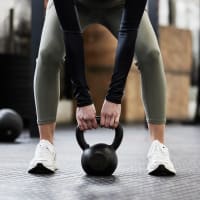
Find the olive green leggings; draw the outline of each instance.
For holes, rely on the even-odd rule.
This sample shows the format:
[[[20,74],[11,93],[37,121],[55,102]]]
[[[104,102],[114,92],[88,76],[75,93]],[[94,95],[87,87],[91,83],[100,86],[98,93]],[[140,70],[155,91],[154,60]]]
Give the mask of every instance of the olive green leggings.
[[[34,91],[38,124],[40,125],[55,122],[56,118],[58,102],[60,97],[60,70],[64,60],[65,52],[63,36],[53,3],[53,0],[49,0],[40,44],[34,79]],[[153,30],[146,11],[145,11],[140,24],[136,44],[135,52],[140,70],[142,83],[142,94],[146,117],[148,123],[157,124],[163,124],[166,120],[166,110],[165,106],[166,102],[166,84],[163,63],[158,44],[157,39]],[[81,26],[83,30],[90,24],[94,23],[98,23],[103,25],[117,38],[121,17],[122,10],[123,6],[117,6],[110,8],[93,9],[85,6],[77,5]]]

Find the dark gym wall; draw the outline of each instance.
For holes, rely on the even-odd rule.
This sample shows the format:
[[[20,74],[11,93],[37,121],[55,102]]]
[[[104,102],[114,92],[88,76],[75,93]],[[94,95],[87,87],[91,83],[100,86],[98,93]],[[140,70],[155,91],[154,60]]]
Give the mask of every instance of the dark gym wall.
[[[41,34],[43,25],[44,17],[44,5],[42,0],[32,0],[32,54],[31,52],[32,58],[32,66],[34,70],[35,68],[36,58],[38,53],[38,49],[39,47]]]
[[[44,17],[44,5],[43,0],[32,0],[32,32],[31,49],[31,63],[33,71],[33,74],[35,70],[36,60],[37,56],[39,47],[41,34],[43,25]],[[33,132],[31,136],[33,137],[37,137],[38,135],[38,131],[36,126],[35,128],[35,132]],[[35,117],[36,119],[36,116]]]

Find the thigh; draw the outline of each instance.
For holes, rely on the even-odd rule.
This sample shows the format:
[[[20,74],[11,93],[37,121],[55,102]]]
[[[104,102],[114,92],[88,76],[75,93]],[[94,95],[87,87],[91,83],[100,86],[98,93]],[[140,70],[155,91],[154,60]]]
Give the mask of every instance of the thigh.
[[[57,55],[61,60],[63,58],[65,53],[64,44],[63,34],[58,19],[53,2],[53,0],[49,0],[48,5],[46,10],[46,14],[43,29],[40,43],[40,47],[39,52],[44,52],[44,50],[46,54],[51,55],[53,54],[56,58]]]
[[[112,8],[106,9],[104,14],[105,18],[104,19],[103,24],[115,37],[116,38],[118,37],[118,33],[120,25],[122,13],[123,7],[123,5],[119,5],[121,6],[117,6]]]
[[[40,44],[40,51],[44,51],[48,53],[49,54],[53,53],[54,55],[59,57],[63,59],[65,55],[65,50],[63,33],[55,8],[53,1],[54,0],[49,0],[47,6],[45,19],[42,34]],[[77,6],[81,27],[83,29],[92,23],[92,17],[89,13],[88,9],[82,6]]]

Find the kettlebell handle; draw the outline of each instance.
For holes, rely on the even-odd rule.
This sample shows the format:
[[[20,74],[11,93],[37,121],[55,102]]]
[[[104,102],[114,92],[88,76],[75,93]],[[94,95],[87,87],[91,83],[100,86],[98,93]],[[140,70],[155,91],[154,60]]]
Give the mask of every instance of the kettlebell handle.
[[[121,143],[123,136],[123,129],[121,125],[119,124],[117,128],[115,128],[115,134],[113,142],[110,146],[115,150],[117,150],[117,149]],[[90,147],[90,146],[85,140],[84,135],[84,131],[81,131],[77,125],[76,132],[76,138],[78,143],[82,150],[84,150]],[[100,116],[96,116],[97,123],[100,124]]]

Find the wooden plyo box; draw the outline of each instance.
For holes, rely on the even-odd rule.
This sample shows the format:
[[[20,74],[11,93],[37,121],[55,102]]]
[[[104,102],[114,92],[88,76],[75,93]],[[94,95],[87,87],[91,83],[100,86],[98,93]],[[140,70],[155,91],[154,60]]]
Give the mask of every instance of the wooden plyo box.
[[[97,115],[100,115],[101,109],[108,89],[112,74],[112,68],[105,68],[101,66],[97,66],[91,67],[92,66],[88,67],[86,72],[86,76],[90,90],[92,98],[93,101],[96,109]]]
[[[117,46],[117,41],[111,33],[103,26],[99,24],[93,24],[88,27],[84,33],[84,38],[85,60],[87,67],[101,66],[111,68],[114,64],[115,54],[115,50]]]
[[[190,76],[187,74],[180,74],[167,72],[166,74],[167,86],[167,119],[171,120],[175,120],[175,121],[179,120],[183,120],[188,119],[189,96],[190,82]]]
[[[192,36],[190,31],[185,29],[179,29],[172,26],[168,26],[164,27],[160,27],[160,46],[165,68],[167,84],[167,119],[174,120],[183,120],[188,118],[189,97],[190,83],[190,75],[192,63]]]
[[[190,31],[185,29],[179,29],[172,26],[168,26],[164,27],[160,26],[160,48],[161,50],[166,71],[187,72],[191,72],[192,58],[192,36]]]
[[[89,26],[86,30],[84,35],[85,60],[87,67],[86,74],[89,86],[94,103],[96,107],[97,114],[100,114],[101,108],[107,92],[111,78],[113,70],[115,54],[117,44],[117,40],[113,37],[107,29],[101,25],[95,24],[96,25]],[[128,76],[126,85],[125,94],[122,102],[122,106],[121,121],[128,122],[135,122],[135,121],[139,122],[144,120],[144,115],[143,106],[141,102],[140,93],[140,76],[139,72],[132,67]]]
[[[91,93],[92,98],[96,108],[97,114],[98,115],[100,115],[101,109],[108,89],[112,74],[114,64],[115,50],[117,45],[117,41],[116,40],[110,33],[106,28],[101,25],[97,24],[92,24],[94,25],[90,25],[86,30],[85,29],[84,36],[85,62],[87,67],[86,68],[86,76]]]

